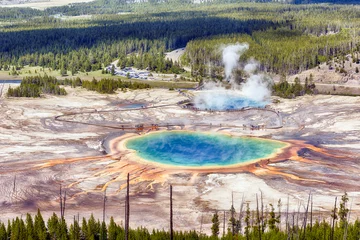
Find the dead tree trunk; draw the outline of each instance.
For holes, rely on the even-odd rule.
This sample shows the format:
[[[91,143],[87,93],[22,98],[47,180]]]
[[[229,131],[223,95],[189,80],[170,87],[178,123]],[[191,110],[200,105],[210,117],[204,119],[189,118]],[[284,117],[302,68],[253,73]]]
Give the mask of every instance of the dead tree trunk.
[[[233,195],[233,191],[232,194],[232,198],[231,213],[231,224],[232,236],[236,235],[235,234],[234,224],[235,220],[234,215],[234,206]]]
[[[311,203],[310,218],[310,230],[312,233],[313,219],[313,195],[311,195]]]
[[[332,217],[332,227],[330,236],[330,240],[333,240],[334,238],[334,234],[335,220],[337,216],[336,215],[336,210],[337,198],[336,196],[335,201]]]
[[[264,209],[263,198],[263,194],[261,190],[260,189],[261,205],[261,232],[263,233],[265,232],[264,217]]]
[[[288,194],[287,201],[287,206],[286,213],[286,217],[285,224],[286,222],[286,227],[285,231],[288,236],[289,239],[289,226],[288,222],[289,208],[289,196]]]
[[[345,232],[344,230],[343,240],[346,240],[347,239],[348,227],[348,223],[350,220],[351,213],[353,201],[353,198],[351,201],[350,208],[348,213],[347,220],[345,223]]]
[[[104,192],[103,203],[103,221],[105,224],[105,215],[106,201],[107,200],[106,195],[106,188]]]
[[[60,217],[62,221],[64,218],[66,203],[66,191],[65,191],[63,196],[62,189],[62,185],[60,184],[59,194],[60,202]]]
[[[66,191],[65,189],[63,200],[63,204],[62,211],[63,211],[62,214],[63,219],[65,215],[66,201]]]
[[[242,215],[243,211],[244,199],[244,194],[243,194],[240,206],[239,217],[239,230],[241,235],[242,233],[242,217],[243,217]]]
[[[170,240],[173,240],[173,209],[172,194],[172,185],[170,185]]]
[[[310,201],[311,195],[311,191],[309,194],[306,210],[305,212],[304,223],[304,234],[303,239],[306,239],[306,233],[307,221],[307,217]]]
[[[223,224],[223,238],[225,235],[225,209],[224,211]]]
[[[129,221],[130,211],[129,194],[129,174],[128,172],[127,179],[127,190],[125,208],[126,217],[125,220],[125,240],[128,240],[129,238]]]
[[[260,218],[259,205],[258,200],[258,196],[256,193],[256,213],[258,229],[259,239],[260,240],[262,239],[262,235],[261,237],[262,233],[260,223]]]
[[[13,189],[13,193],[17,192],[16,191],[16,175],[14,176]]]
[[[63,204],[62,195],[62,185],[60,184],[59,196],[60,200],[60,216],[62,220],[63,218],[63,214],[62,216],[63,211],[63,207],[62,202]]]

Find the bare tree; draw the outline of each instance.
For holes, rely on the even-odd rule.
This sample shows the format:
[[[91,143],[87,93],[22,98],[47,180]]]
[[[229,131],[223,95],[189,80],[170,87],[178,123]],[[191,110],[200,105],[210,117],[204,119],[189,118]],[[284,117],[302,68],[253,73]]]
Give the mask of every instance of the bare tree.
[[[128,172],[127,179],[127,192],[126,196],[125,211],[125,240],[128,240],[129,238],[129,223],[130,211],[129,194],[129,174]]]
[[[256,215],[258,228],[259,240],[263,239],[262,238],[262,233],[260,223],[260,218],[259,205],[258,198],[258,194],[256,194]]]
[[[223,238],[225,235],[225,219],[226,215],[225,217],[226,214],[224,209],[223,225]]]
[[[107,199],[106,194],[106,190],[105,188],[103,199],[103,222],[105,222],[105,215],[106,201]]]
[[[330,240],[333,240],[334,238],[334,234],[335,220],[337,219],[336,210],[337,198],[336,196],[335,201],[333,212],[331,216],[332,216],[332,228],[330,236]]]
[[[239,217],[239,230],[241,234],[242,232],[242,222],[243,214],[244,198],[244,194],[243,194],[240,206]]]
[[[313,195],[311,195],[311,203],[310,218],[310,231],[312,231],[313,221]]]
[[[60,184],[59,194],[60,202],[60,215],[61,219],[65,219],[64,218],[66,203],[66,189],[63,195],[62,189],[62,185]]]
[[[348,221],[345,222],[345,232],[344,230],[343,240],[346,240],[347,239],[348,227],[348,223],[350,220],[351,211],[352,209],[353,199],[352,197],[350,207],[347,218]]]
[[[289,226],[288,222],[289,210],[289,196],[288,194],[287,200],[287,204],[286,215],[286,219],[285,221],[286,225],[286,229],[285,231],[287,235],[288,240],[289,238]]]
[[[304,219],[304,234],[303,239],[307,238],[306,237],[306,234],[307,220],[308,211],[310,202],[311,194],[311,193],[310,191],[308,198],[307,206],[306,209]]]
[[[173,209],[172,194],[172,185],[170,185],[170,240],[173,240]]]

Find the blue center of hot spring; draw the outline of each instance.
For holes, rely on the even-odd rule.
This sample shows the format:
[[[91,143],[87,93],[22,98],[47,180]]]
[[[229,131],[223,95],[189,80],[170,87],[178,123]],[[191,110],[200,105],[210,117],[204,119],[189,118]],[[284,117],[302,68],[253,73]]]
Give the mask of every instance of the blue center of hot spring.
[[[212,134],[193,132],[162,132],[160,133],[154,133],[144,136],[128,140],[126,144],[126,148],[136,150],[138,156],[146,160],[166,164],[178,166],[188,166],[192,167],[211,166],[222,166],[238,164],[257,159],[265,158],[286,145],[280,142],[262,139],[245,137],[237,137],[221,134]]]
[[[196,107],[202,110],[230,110],[241,109],[251,107],[259,108],[258,107],[264,108],[267,103],[266,101],[258,101],[236,94],[232,94],[224,92],[219,92],[214,91],[201,93],[195,96],[194,102]]]

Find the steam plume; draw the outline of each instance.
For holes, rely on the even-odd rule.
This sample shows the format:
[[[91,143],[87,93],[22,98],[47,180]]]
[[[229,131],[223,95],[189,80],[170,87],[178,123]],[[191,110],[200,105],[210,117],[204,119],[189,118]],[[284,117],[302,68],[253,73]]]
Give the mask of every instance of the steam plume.
[[[222,53],[222,60],[224,65],[225,71],[225,76],[227,81],[232,82],[233,82],[232,74],[233,68],[237,67],[240,56],[247,50],[248,50],[249,46],[247,43],[242,43],[244,44],[239,44],[231,45],[224,47]]]
[[[264,74],[258,73],[258,68],[259,64],[256,60],[251,59],[246,63],[239,64],[240,57],[249,47],[248,43],[237,44],[227,46],[222,49],[222,59],[224,64],[225,76],[226,80],[231,84],[231,89],[227,90],[219,84],[211,83],[206,83],[204,86],[205,91],[197,94],[194,100],[195,106],[202,109],[217,109],[217,110],[230,108],[239,108],[253,106],[251,107],[265,106],[271,95],[270,86],[273,80]],[[244,65],[243,70],[248,76],[244,83],[239,85],[235,81],[232,73],[235,67],[239,67]]]

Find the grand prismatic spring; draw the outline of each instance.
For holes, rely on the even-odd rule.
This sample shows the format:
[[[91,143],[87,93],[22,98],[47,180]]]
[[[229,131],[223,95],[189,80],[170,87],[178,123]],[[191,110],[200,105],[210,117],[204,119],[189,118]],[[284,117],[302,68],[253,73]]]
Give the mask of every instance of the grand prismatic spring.
[[[275,153],[286,144],[280,142],[263,139],[246,137],[235,137],[230,135],[210,133],[173,131],[174,132],[164,132],[154,133],[128,140],[126,144],[127,147],[136,151],[137,155],[146,160],[163,164],[178,166],[192,167],[217,166],[222,167],[231,165],[242,164],[268,157]]]

